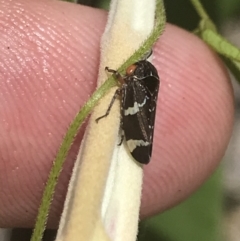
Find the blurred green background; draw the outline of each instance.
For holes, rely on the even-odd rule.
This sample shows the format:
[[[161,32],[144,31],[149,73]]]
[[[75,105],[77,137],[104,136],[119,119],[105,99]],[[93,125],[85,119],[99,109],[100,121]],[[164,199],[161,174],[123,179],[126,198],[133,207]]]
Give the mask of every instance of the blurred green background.
[[[196,26],[198,22],[198,17],[195,12],[189,0],[164,0],[165,5],[167,14],[167,18],[168,22],[173,23],[184,28],[189,30],[193,30]],[[234,17],[238,17],[240,13],[240,0],[201,0],[202,3],[216,24],[217,23],[219,25],[228,19]],[[99,8],[108,9],[110,0],[78,0],[78,4],[79,3]]]
[[[223,240],[221,231],[223,215],[223,206],[224,198],[221,183],[222,177],[220,167],[205,184],[194,194],[187,200],[170,210],[141,222],[139,226],[139,232],[138,241],[219,241]],[[198,23],[199,19],[189,0],[164,0],[165,4],[168,22],[175,24],[189,30],[194,30]],[[203,5],[216,25],[220,27],[228,20],[238,19],[240,15],[240,0],[202,0]],[[100,1],[88,0],[79,0],[79,3],[100,8],[108,9],[109,1],[105,0]]]

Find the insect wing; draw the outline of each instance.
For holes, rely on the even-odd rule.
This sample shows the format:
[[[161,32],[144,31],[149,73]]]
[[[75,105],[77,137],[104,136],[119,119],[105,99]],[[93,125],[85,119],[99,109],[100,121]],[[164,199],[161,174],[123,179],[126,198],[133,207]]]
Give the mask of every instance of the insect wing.
[[[122,115],[122,129],[123,129],[128,148],[135,160],[143,164],[149,163],[151,157],[152,149],[152,140],[153,136],[157,97],[159,84],[159,79],[155,76],[148,76],[140,80],[130,81],[123,90]]]
[[[143,80],[146,91],[147,100],[148,100],[145,110],[145,114],[147,117],[149,127],[150,125],[151,127],[151,137],[151,142],[153,137],[154,127],[155,121],[156,107],[158,96],[159,84],[159,80],[158,76],[150,76],[143,79]]]

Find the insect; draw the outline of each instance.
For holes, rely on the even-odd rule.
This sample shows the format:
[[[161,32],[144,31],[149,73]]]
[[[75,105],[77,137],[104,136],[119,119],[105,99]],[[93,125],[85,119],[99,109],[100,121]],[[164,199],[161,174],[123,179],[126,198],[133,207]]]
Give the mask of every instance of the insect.
[[[117,97],[121,97],[121,122],[120,126],[122,133],[122,138],[120,144],[125,139],[129,151],[134,159],[141,164],[148,164],[150,161],[152,150],[156,105],[159,87],[159,77],[156,68],[151,63],[146,60],[142,60],[129,66],[126,70],[126,74],[122,76],[115,70],[106,67],[105,70],[112,74],[118,81],[121,86],[117,89],[105,114],[96,119],[96,122],[109,115],[112,105]]]

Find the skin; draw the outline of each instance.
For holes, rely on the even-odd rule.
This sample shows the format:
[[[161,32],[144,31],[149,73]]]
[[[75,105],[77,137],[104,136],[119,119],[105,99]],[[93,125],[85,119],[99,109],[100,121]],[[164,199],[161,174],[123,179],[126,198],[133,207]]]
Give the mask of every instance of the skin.
[[[1,137],[0,152],[0,207],[5,207],[0,209],[0,227],[33,227],[45,182],[63,136],[71,121],[79,109],[95,89],[98,71],[100,39],[107,21],[107,13],[103,11],[58,1],[18,1],[0,0],[1,9],[0,20],[0,128]],[[233,119],[233,93],[226,69],[215,53],[200,40],[190,33],[171,25],[167,25],[166,30],[154,47],[154,58],[153,63],[159,71],[161,82],[155,126],[154,144],[151,163],[144,167],[144,178],[141,217],[145,217],[162,211],[175,205],[187,197],[202,184],[205,179],[214,171],[223,156],[231,134]],[[73,145],[65,164],[58,184],[49,218],[49,227],[57,226],[72,168],[84,131],[83,127]]]

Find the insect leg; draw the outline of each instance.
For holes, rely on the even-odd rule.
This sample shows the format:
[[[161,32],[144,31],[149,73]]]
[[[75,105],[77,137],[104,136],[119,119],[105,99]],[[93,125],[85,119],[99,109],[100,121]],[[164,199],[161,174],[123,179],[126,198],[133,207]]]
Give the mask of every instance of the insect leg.
[[[150,50],[143,56],[143,60],[147,60],[152,54],[153,53],[152,49]]]
[[[116,77],[120,77],[120,75],[116,70],[112,69],[108,68],[110,67],[105,67],[105,71],[110,72],[108,73],[113,73]]]
[[[124,139],[124,133],[122,128],[123,124],[123,121],[121,116],[120,128],[119,129],[119,134],[120,138],[121,138],[119,143],[118,144],[119,147],[122,143]]]
[[[117,89],[115,92],[115,93],[112,99],[106,112],[103,116],[98,117],[95,121],[98,123],[99,120],[109,115],[111,109],[115,100],[117,97],[118,96],[120,95],[121,89]]]
[[[106,71],[113,74],[113,76],[121,83],[119,84],[124,84],[124,79],[122,75],[121,77],[121,75],[118,71],[111,69],[108,68],[110,67],[105,67],[105,71]]]

